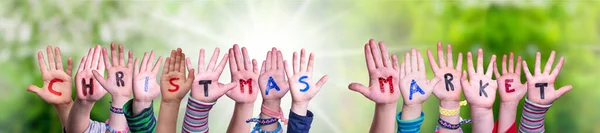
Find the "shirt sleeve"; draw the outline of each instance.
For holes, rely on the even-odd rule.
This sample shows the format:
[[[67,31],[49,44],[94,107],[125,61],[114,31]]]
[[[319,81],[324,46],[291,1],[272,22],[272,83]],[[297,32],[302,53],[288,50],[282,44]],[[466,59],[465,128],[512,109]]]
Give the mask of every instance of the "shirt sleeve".
[[[292,111],[290,111],[289,118],[289,122],[287,128],[287,133],[308,133],[311,127],[312,122],[314,117],[314,115],[309,109],[306,116],[302,116],[297,114]]]
[[[129,100],[123,107],[123,111],[127,121],[127,124],[131,132],[136,133],[152,133],[156,132],[156,126],[157,122],[153,111],[153,104],[150,104],[150,107],[146,108],[139,114],[135,115],[133,114],[132,105],[133,100]]]
[[[547,105],[543,105],[537,104],[533,102],[526,98],[525,103],[523,108],[521,120],[519,128],[519,132],[536,133],[538,133],[545,132],[544,123],[544,118],[546,113],[551,106],[552,104]]]
[[[215,102],[208,103],[197,100],[191,97],[189,97],[186,112],[184,118],[182,130],[182,132],[206,133],[208,133],[209,132],[208,119],[209,112],[215,103]]]

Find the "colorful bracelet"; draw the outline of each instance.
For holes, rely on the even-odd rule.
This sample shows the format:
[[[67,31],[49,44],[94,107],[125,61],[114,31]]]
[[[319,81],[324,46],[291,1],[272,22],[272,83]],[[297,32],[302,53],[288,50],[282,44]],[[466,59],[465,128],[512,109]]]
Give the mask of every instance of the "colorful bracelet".
[[[402,112],[399,112],[396,117],[396,118],[398,125],[398,132],[401,133],[407,133],[420,132],[420,128],[424,119],[424,114],[422,111],[420,117],[412,120],[401,120],[401,116]]]
[[[277,122],[278,122],[279,119],[277,118],[252,118],[247,120],[246,119],[246,123],[255,122],[260,125],[268,125],[273,124]]]
[[[108,119],[105,123],[106,128],[109,132],[114,133],[128,133],[129,128],[128,127],[127,125],[126,128],[126,129],[122,131],[118,131],[114,129],[112,129],[109,125],[109,121]]]
[[[455,116],[460,114],[460,107],[456,109],[445,109],[440,106],[439,109],[440,114],[444,116]],[[467,105],[467,101],[466,100],[459,102],[460,106],[465,106]]]
[[[266,131],[260,128],[260,125],[257,123],[251,132],[252,133],[282,133],[282,127],[281,123],[277,122],[278,123],[278,127],[274,130],[270,131]]]
[[[112,102],[110,102],[111,106],[110,107],[110,112],[117,114],[125,114],[123,112],[123,108],[119,108],[112,106]]]
[[[452,124],[448,122],[443,120],[444,119],[439,118],[438,120],[438,124],[443,128],[454,130],[459,129],[461,125],[466,123],[470,123],[472,122],[471,119],[464,119],[460,118],[460,122],[457,124]]]
[[[274,111],[270,109],[263,105],[261,107],[261,113],[262,113],[268,116],[275,118],[281,119],[283,123],[287,125],[288,121],[283,114],[283,112],[281,108],[278,109],[278,111]]]

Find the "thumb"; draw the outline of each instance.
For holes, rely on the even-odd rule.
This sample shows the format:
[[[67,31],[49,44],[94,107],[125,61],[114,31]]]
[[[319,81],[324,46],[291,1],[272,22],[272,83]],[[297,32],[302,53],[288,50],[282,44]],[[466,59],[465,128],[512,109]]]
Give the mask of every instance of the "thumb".
[[[227,84],[223,84],[219,83],[220,89],[217,91],[221,91],[219,93],[219,95],[222,95],[237,87],[237,83],[235,82],[234,82]]]
[[[558,95],[557,99],[563,95],[564,94],[568,92],[573,88],[572,85],[566,85],[568,86],[564,86],[557,90],[557,97]]]
[[[39,95],[39,91],[41,91],[41,88],[38,87],[34,85],[30,85],[27,87],[27,91],[32,92]]]
[[[320,79],[316,84],[315,86],[320,90],[321,87],[326,83],[328,79],[328,75],[325,75],[321,78]]]
[[[190,83],[194,81],[195,77],[194,69],[190,69],[192,70],[189,70],[188,78],[186,79],[186,83]]]
[[[102,75],[101,76],[97,70],[93,70],[92,72],[94,77],[94,79],[96,79],[101,86],[106,89],[108,87],[105,87],[105,83],[106,81]]]
[[[465,94],[469,93],[471,89],[469,81],[465,78],[467,77],[466,71],[463,70],[463,72],[461,78],[461,83],[463,90]]]
[[[369,91],[368,87],[365,86],[359,83],[352,83],[347,87],[351,90],[362,94],[365,95],[369,93]]]
[[[440,78],[436,77],[435,77],[431,80],[430,81],[428,85],[429,85],[429,88],[433,89],[434,86],[438,84],[441,80]]]

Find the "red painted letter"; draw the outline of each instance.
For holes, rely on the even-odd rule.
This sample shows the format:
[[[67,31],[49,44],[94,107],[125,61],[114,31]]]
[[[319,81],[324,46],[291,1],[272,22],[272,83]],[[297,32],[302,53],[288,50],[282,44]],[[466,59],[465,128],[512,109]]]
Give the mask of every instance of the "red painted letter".
[[[179,85],[178,85],[172,82],[175,80],[179,80],[179,78],[171,78],[169,81],[170,84],[176,88],[172,89],[168,89],[169,92],[175,92],[179,90]]]
[[[390,93],[394,93],[392,78],[392,76],[388,76],[390,77],[384,78],[380,77],[379,80],[381,92],[384,92],[384,84],[387,83],[389,84]]]
[[[53,88],[53,84],[56,82],[60,82],[60,83],[64,82],[63,80],[59,79],[55,79],[57,78],[53,79],[52,79],[49,84],[48,86],[48,90],[53,94],[59,96],[63,95],[61,94],[63,93],[54,90]]]
[[[244,89],[243,89],[245,84],[248,85],[249,90],[249,94],[252,94],[252,79],[244,80],[245,79],[241,79],[239,80],[240,84],[240,90],[243,94],[244,93]]]
[[[507,93],[511,93],[515,91],[514,89],[509,89],[511,86],[511,84],[509,83],[513,82],[513,79],[506,79],[505,82],[505,90]]]

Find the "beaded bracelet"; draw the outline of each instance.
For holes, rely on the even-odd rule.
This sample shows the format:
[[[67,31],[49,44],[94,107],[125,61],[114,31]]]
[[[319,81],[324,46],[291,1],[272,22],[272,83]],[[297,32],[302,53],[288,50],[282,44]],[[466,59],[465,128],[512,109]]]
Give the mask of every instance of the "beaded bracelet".
[[[124,108],[117,108],[113,106],[112,107],[112,102],[110,102],[111,106],[110,107],[110,112],[117,114],[124,114],[123,109]]]
[[[460,114],[460,107],[456,109],[445,109],[441,107],[439,107],[439,111],[441,115],[446,116],[455,116]],[[467,101],[465,100],[466,101],[461,101],[460,104],[460,106],[464,106],[467,105]]]
[[[114,133],[128,133],[129,128],[130,127],[126,126],[125,130],[121,131],[116,131],[118,130],[113,129],[109,126],[109,122],[108,119],[105,123],[106,128],[109,132]]]
[[[277,122],[278,122],[279,119],[277,118],[265,118],[267,119],[259,118],[253,118],[246,120],[246,123],[255,122],[260,125],[268,125],[273,124]]]
[[[464,119],[460,118],[460,122],[457,124],[452,124],[448,122],[443,120],[444,119],[439,118],[438,121],[439,125],[443,128],[454,130],[459,129],[461,125],[467,123],[471,123],[471,119]]]
[[[250,133],[282,133],[282,127],[281,123],[277,122],[278,123],[278,127],[274,130],[270,131],[266,131],[260,128],[260,124],[259,126],[258,122]]]

